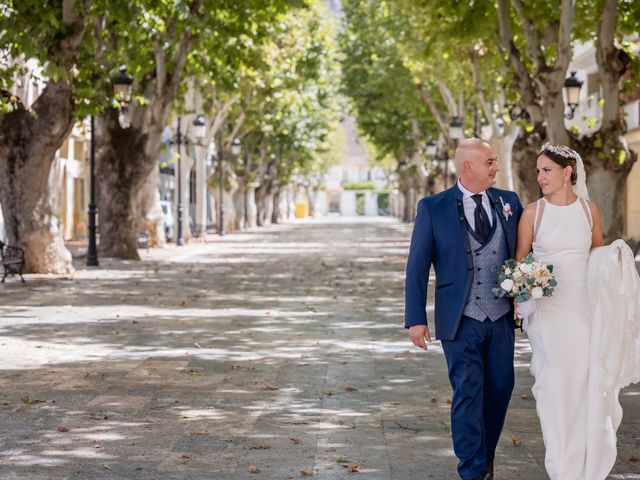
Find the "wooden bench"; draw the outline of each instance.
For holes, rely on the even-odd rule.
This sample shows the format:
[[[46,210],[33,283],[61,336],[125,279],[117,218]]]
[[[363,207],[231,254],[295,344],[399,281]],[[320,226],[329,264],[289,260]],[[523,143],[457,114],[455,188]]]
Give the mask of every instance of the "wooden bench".
[[[1,241],[0,242],[0,260],[4,270],[4,274],[1,281],[3,283],[5,282],[5,278],[9,275],[19,275],[23,283],[26,283],[22,275],[22,274],[25,263],[25,254],[23,248],[8,245]]]

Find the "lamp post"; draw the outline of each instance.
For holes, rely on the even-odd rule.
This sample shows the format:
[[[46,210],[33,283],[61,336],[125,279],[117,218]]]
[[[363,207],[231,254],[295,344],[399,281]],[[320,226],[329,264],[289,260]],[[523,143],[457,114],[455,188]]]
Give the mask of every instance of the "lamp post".
[[[175,139],[172,143],[176,143],[178,156],[177,161],[177,183],[178,187],[177,212],[177,219],[178,225],[176,243],[177,246],[185,246],[183,223],[184,214],[182,189],[181,146],[193,143],[187,136],[182,134],[181,129],[181,117],[179,114],[177,121],[177,129]],[[206,131],[206,122],[203,115],[199,113],[193,121],[194,135],[199,143],[204,138]]]
[[[578,79],[576,75],[577,71],[572,71],[570,76],[566,78],[564,84],[564,88],[565,94],[570,111],[568,114],[565,114],[565,118],[570,119],[574,118],[575,111],[579,104],[581,88],[584,82]]]
[[[206,135],[206,120],[203,114],[198,114],[193,121],[193,131],[196,142],[194,145],[196,163],[195,168],[195,176],[196,180],[195,187],[195,215],[194,224],[195,228],[192,235],[199,237],[206,233],[206,221],[205,217],[206,207],[206,167],[205,163],[207,154],[203,141]],[[198,150],[199,146],[203,150]]]
[[[224,166],[223,162],[224,158],[223,150],[223,146],[221,143],[220,150],[219,166],[220,168],[220,183],[219,187],[220,203],[219,227],[218,229],[220,237],[225,235],[224,226]],[[240,151],[240,140],[235,137],[231,143],[231,153],[235,156],[239,155]]]
[[[181,131],[181,116],[178,116],[177,125],[176,140],[178,157],[177,160],[177,184],[178,188],[177,201],[177,223],[178,221],[176,244],[178,246],[184,246],[183,221],[182,189],[181,168],[181,146],[184,141]]]
[[[244,199],[244,227],[246,231],[248,229],[249,221],[249,211],[248,207],[249,197],[249,158],[245,151],[244,160],[244,170],[246,182],[245,184]]]
[[[448,189],[448,167],[449,161],[448,152],[445,147],[442,159],[438,157],[438,146],[436,141],[432,137],[427,143],[426,147],[426,151],[427,155],[432,161],[443,162],[444,164],[444,189]]]
[[[464,138],[463,123],[461,119],[457,116],[452,116],[449,126],[449,134],[450,138],[454,141],[454,146],[457,147],[459,141]],[[444,160],[445,164],[445,190],[448,186],[449,168],[449,164],[448,149],[445,149],[445,156]]]
[[[96,199],[96,189],[95,166],[96,155],[95,142],[95,118],[92,114],[90,117],[90,134],[91,138],[90,157],[90,199],[88,209],[88,227],[89,233],[86,266],[99,266],[99,262],[97,248],[97,227],[96,216],[97,212]],[[119,114],[119,123],[122,128],[127,128],[131,125],[126,114],[126,106],[130,100],[132,90],[133,78],[127,74],[125,66],[120,66],[120,74],[112,78],[112,83],[115,96],[124,111]]]

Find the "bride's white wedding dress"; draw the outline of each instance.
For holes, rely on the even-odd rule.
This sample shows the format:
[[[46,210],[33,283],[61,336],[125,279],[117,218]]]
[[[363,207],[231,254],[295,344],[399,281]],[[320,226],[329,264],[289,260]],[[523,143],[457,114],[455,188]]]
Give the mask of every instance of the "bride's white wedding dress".
[[[537,203],[534,224],[533,253],[537,260],[554,266],[553,272],[558,283],[553,296],[536,300],[534,311],[528,319],[527,331],[532,349],[531,372],[535,378],[533,391],[546,449],[545,466],[551,480],[605,480],[616,460],[616,432],[622,418],[622,410],[617,398],[621,387],[640,380],[640,284],[631,250],[620,239],[609,246],[594,249],[590,257],[592,220],[587,202],[579,198],[568,206],[556,206],[542,199]]]
[[[532,349],[531,372],[536,379],[532,391],[535,397],[546,449],[545,465],[551,480],[586,480],[588,390],[590,341],[591,337],[587,293],[587,268],[592,238],[591,229],[591,220],[580,199],[567,206],[556,206],[542,199],[543,209],[538,202],[534,226],[538,225],[533,244],[533,253],[536,259],[546,264],[553,264],[554,274],[558,284],[552,296],[536,300],[538,313],[529,319],[527,330]]]

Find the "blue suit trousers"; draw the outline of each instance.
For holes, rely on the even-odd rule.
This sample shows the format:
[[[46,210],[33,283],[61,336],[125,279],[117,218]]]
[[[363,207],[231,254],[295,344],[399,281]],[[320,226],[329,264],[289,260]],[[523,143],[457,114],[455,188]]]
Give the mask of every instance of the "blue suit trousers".
[[[458,473],[463,480],[479,480],[484,477],[489,463],[494,459],[496,446],[503,427],[509,402],[514,386],[514,352],[515,334],[511,312],[492,323],[488,318],[483,322],[463,316],[454,340],[441,340],[448,368],[449,379],[453,390],[451,413],[451,421],[454,450],[459,460]]]

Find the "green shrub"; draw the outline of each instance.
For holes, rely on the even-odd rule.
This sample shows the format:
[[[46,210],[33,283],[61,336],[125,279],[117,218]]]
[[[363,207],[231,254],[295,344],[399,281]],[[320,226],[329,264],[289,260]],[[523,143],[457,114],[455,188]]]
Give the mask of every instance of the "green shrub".
[[[375,190],[376,188],[375,184],[372,180],[367,182],[347,182],[342,184],[343,190]]]

